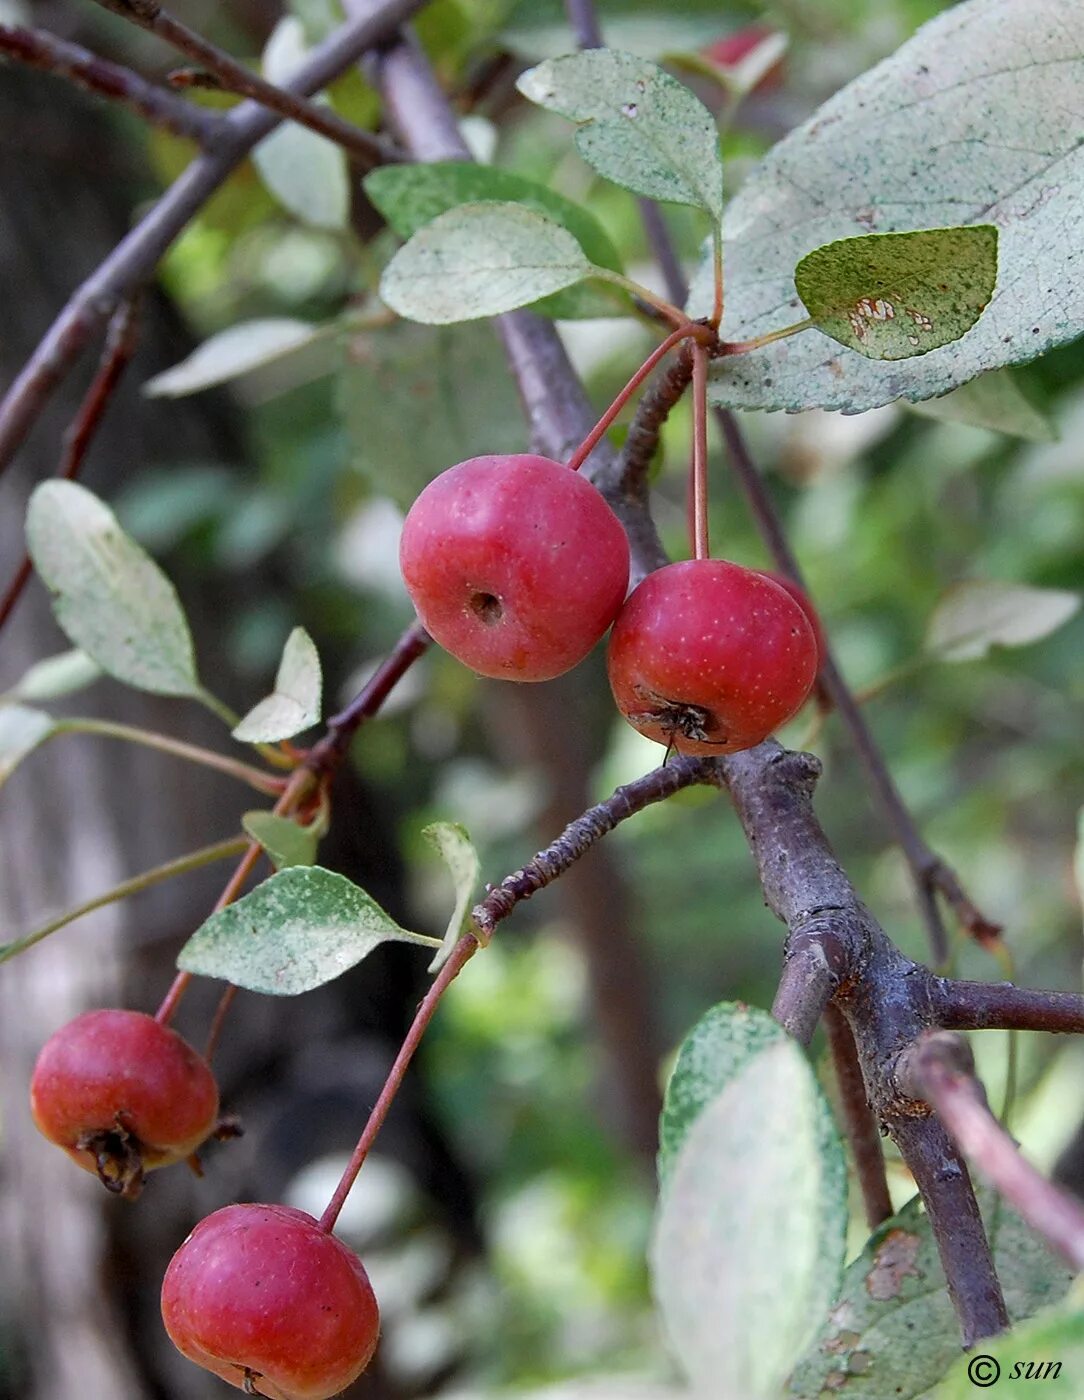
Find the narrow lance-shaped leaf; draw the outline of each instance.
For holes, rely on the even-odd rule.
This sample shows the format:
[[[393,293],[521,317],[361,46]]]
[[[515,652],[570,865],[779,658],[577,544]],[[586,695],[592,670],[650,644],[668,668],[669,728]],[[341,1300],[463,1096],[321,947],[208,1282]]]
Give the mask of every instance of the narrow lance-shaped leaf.
[[[620,255],[592,213],[537,182],[509,171],[470,162],[450,162],[386,165],[371,171],[364,181],[365,192],[399,237],[406,240],[441,214],[464,204],[484,200],[515,203],[553,220],[572,233],[589,260],[598,267],[621,272]],[[533,303],[534,309],[558,318],[578,318],[630,314],[631,302],[614,287],[578,284]]]
[[[1079,95],[1084,78],[1084,51],[1067,39],[1065,0],[969,0],[947,8],[888,58],[842,90],[767,154],[727,207],[723,228],[727,286],[724,338],[743,341],[785,326],[803,315],[794,287],[794,266],[810,251],[838,239],[940,226],[993,225],[998,228],[1001,277],[990,304],[967,336],[912,360],[886,362],[855,358],[815,335],[798,335],[747,354],[722,357],[712,364],[712,398],[728,407],[796,410],[816,407],[858,413],[900,398],[916,401],[943,394],[988,370],[1022,362],[1081,335],[1084,319],[1084,146],[1080,141]],[[712,265],[707,253],[694,280],[689,312],[701,316],[712,304]]]
[[[818,329],[869,359],[900,360],[923,354],[960,338],[974,325],[991,298],[997,277],[997,230],[989,224],[842,239],[810,252],[799,263],[794,274],[797,290]]]
[[[651,1257],[654,1292],[676,1355],[698,1394],[740,1396],[745,1400],[772,1400],[834,1299],[841,1274],[847,1222],[845,1166],[830,1111],[801,1050],[789,1040],[764,1047],[693,1122],[671,1171],[657,1222]]]
[[[595,49],[546,61],[521,76],[516,86],[528,99],[579,124],[575,144],[585,160],[608,179],[646,197],[701,207],[717,221],[722,217],[723,178],[718,135],[712,116],[691,91],[656,65],[634,55],[606,49]]]
[[[41,711],[20,705],[7,704],[0,706],[0,786],[4,783],[21,761],[27,756],[54,731],[54,722],[51,716]]]
[[[212,336],[182,361],[150,379],[143,387],[144,394],[151,397],[181,397],[236,378],[302,348],[323,332],[323,328],[293,318],[268,318],[243,322]]]
[[[315,724],[321,715],[322,676],[319,658],[315,645],[304,628],[297,627],[291,633],[285,645],[276,678],[274,691],[250,710],[233,731],[233,738],[250,743],[271,743],[290,738]]]
[[[480,877],[480,863],[478,855],[465,829],[460,824],[437,822],[424,827],[422,835],[437,852],[449,870],[455,890],[455,905],[441,947],[430,965],[429,972],[436,972],[445,962],[468,925],[473,896]]]
[[[388,306],[402,316],[428,324],[447,324],[497,315],[522,306],[590,277],[596,271],[573,236],[557,223],[533,211],[511,203],[483,202],[458,206],[419,230],[396,254],[384,270],[379,292]]]
[[[839,1294],[815,1341],[792,1374],[786,1394],[804,1400],[827,1393],[845,1400],[923,1400],[960,1354],[960,1328],[948,1293],[932,1228],[917,1197],[875,1231],[860,1256],[848,1265]],[[980,1202],[1010,1317],[1017,1322],[1062,1297],[1073,1276],[1042,1240],[991,1192],[981,1191]]]
[[[270,877],[247,896],[210,917],[187,942],[178,959],[178,968],[199,975],[221,979],[246,989],[270,995],[296,995],[328,983],[358,963],[384,941],[401,941],[437,947],[440,941],[402,929],[365,891],[344,877],[317,866],[293,866]]]
[[[75,482],[56,480],[40,484],[31,496],[27,516],[27,546],[38,573],[51,592],[56,619],[69,638],[109,674],[134,687],[160,694],[193,695],[199,691],[191,633],[173,585],[145,551],[123,532],[111,510],[90,491]]]
[[[926,643],[927,650],[947,661],[959,662],[983,658],[993,646],[1014,647],[1031,644],[1049,635],[1070,620],[1079,610],[1083,600],[1079,593],[997,581],[970,580],[954,585],[938,605],[929,622]]]
[[[302,826],[290,818],[262,810],[254,810],[243,814],[242,821],[243,829],[266,850],[276,870],[298,866],[309,866],[314,863],[321,832],[318,825]]]

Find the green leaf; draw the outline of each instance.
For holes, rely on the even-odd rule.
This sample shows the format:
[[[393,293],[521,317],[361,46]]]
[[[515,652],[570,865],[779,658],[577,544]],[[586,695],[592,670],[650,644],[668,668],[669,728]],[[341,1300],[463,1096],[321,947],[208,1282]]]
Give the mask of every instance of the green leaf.
[[[405,509],[409,508],[423,487],[451,463],[485,454],[524,452],[528,444],[521,406],[500,343],[489,326],[480,324],[427,328],[402,322],[378,332],[353,336],[346,342],[346,363],[339,381],[337,397],[347,433],[351,465]]]
[[[908,405],[916,413],[924,417],[945,422],[961,423],[1002,433],[1031,442],[1048,442],[1058,439],[1058,432],[1052,420],[1031,403],[1019,386],[1016,375],[1009,369],[989,371],[943,396]]]
[[[917,1197],[897,1215],[878,1228],[859,1257],[847,1269],[840,1294],[816,1340],[792,1374],[788,1394],[807,1400],[825,1391],[844,1400],[911,1400],[926,1393],[960,1355],[960,1332],[929,1222]],[[990,1192],[980,1192],[980,1199],[1010,1317],[1020,1320],[1063,1295],[1073,1277],[1034,1233]]]
[[[388,306],[402,316],[428,324],[446,324],[496,315],[525,305],[590,277],[594,270],[574,236],[551,219],[516,204],[487,201],[459,206],[441,215],[417,232],[397,253],[384,270],[379,292]]]
[[[346,878],[317,866],[295,866],[273,875],[239,901],[212,915],[191,937],[178,958],[179,969],[223,980],[244,988],[269,995],[297,995],[331,981],[361,961],[384,941],[400,941],[439,947],[439,941],[403,930],[367,893]]]
[[[438,822],[427,825],[421,834],[441,857],[451,874],[456,896],[455,905],[441,946],[430,965],[429,972],[436,972],[444,963],[469,924],[474,895],[480,878],[481,869],[479,857],[464,827],[455,823]]]
[[[270,318],[243,322],[209,338],[184,360],[150,379],[142,388],[148,397],[181,397],[233,379],[281,358],[301,348],[323,333],[323,328],[292,318]]]
[[[774,1400],[793,1364],[815,1334],[836,1293],[841,1275],[847,1222],[846,1177],[842,1151],[827,1104],[802,1053],[792,1041],[766,1045],[694,1121],[672,1168],[656,1225],[651,1258],[655,1296],[677,1357],[698,1393]]]
[[[73,649],[45,659],[31,666],[4,699],[39,702],[59,698],[79,691],[102,676],[102,668],[81,650]]]
[[[1067,42],[1062,0],[975,0],[946,8],[895,53],[846,87],[768,153],[727,207],[724,226],[727,291],[723,334],[728,341],[754,338],[801,318],[793,270],[806,253],[834,240],[939,226],[995,225],[999,233],[1000,282],[984,314],[965,338],[907,362],[877,362],[859,358],[812,332],[712,363],[713,401],[735,408],[868,410],[900,398],[916,401],[942,395],[988,370],[1026,361],[1081,334],[1084,320],[1084,155],[1076,97],[1084,83],[1084,50]],[[689,300],[692,315],[711,306],[711,258],[706,252]]]
[[[658,1168],[660,1183],[665,1187],[685,1138],[697,1117],[732,1081],[748,1062],[769,1045],[786,1040],[786,1034],[773,1018],[761,1010],[739,1003],[721,1003],[711,1009],[698,1021],[683,1042],[666,1089],[660,1124],[660,1142]]]
[[[316,825],[303,827],[292,819],[264,810],[253,810],[242,815],[242,828],[266,851],[276,870],[299,866],[312,866],[315,860],[320,834]]]
[[[717,221],[722,217],[723,179],[718,133],[710,113],[689,89],[647,59],[607,49],[595,49],[543,62],[520,77],[516,85],[526,98],[579,124],[576,145],[585,161],[607,178],[641,196],[703,208]]]
[[[250,710],[232,732],[234,738],[247,743],[272,743],[291,738],[309,728],[319,720],[321,711],[322,675],[319,657],[314,643],[303,627],[295,627],[288,637],[279,666],[273,692]]]
[[[0,786],[4,783],[21,761],[54,732],[54,721],[48,714],[25,706],[7,704],[0,706]]]
[[[961,1358],[945,1381],[933,1392],[933,1400],[973,1400],[986,1387],[999,1400],[1034,1400],[1036,1394],[1046,1400],[1079,1400],[1084,1372],[1084,1313],[1078,1305],[1050,1309],[997,1338],[980,1340],[966,1358]]]
[[[1078,899],[1082,907],[1084,907],[1084,806],[1078,814],[1077,837],[1074,855],[1074,874]]]
[[[372,170],[364,182],[365,192],[398,236],[405,240],[441,214],[464,203],[488,200],[516,203],[557,222],[572,234],[592,264],[618,272],[622,270],[619,256],[610,239],[591,213],[541,184],[514,173],[470,162],[440,162],[432,164],[389,165]],[[580,285],[535,302],[534,309],[562,318],[624,315],[632,311],[628,298],[612,288]]]
[[[123,532],[109,508],[88,490],[75,482],[55,480],[41,483],[32,494],[27,513],[27,546],[38,573],[52,594],[55,618],[68,637],[110,675],[139,689],[166,695],[193,695],[199,691],[192,640],[184,612],[171,582],[142,548]]]
[[[944,596],[932,615],[927,630],[926,649],[946,661],[959,662],[980,659],[994,646],[1013,647],[1028,645],[1050,635],[1078,612],[1084,599],[1078,593],[1005,582],[972,580],[957,584]]]
[[[959,339],[974,325],[990,300],[997,277],[997,229],[989,225],[934,229],[898,234],[876,234],[836,241],[805,255],[795,270],[795,286],[818,329],[871,360],[899,360],[921,355]]]

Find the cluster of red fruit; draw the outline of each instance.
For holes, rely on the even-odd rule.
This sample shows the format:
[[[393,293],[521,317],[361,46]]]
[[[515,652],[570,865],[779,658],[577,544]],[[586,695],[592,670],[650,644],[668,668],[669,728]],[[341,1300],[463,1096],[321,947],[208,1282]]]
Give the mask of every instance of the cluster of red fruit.
[[[162,1314],[169,1337],[184,1355],[244,1392],[277,1400],[330,1400],[362,1373],[375,1348],[379,1330],[379,1309],[360,1259],[310,1215],[282,1205],[235,1204],[216,1211],[199,1224],[175,1253],[162,1283]],[[123,1009],[86,1012],[59,1030],[41,1051],[31,1081],[31,1110],[41,1132],[118,1194],[137,1195],[145,1171],[190,1158],[218,1127],[219,1096],[209,1064],[177,1034],[148,1015]]]
[[[667,566],[647,576],[628,597],[629,547],[620,523],[595,487],[569,467],[537,455],[478,457],[450,468],[423,489],[406,517],[400,548],[401,571],[422,624],[441,645],[481,675],[521,681],[550,680],[580,662],[613,624],[607,667],[616,703],[627,720],[643,734],[683,754],[724,754],[754,746],[794,715],[809,694],[818,668],[821,646],[818,622],[806,597],[787,580],[721,560],[695,559]]]

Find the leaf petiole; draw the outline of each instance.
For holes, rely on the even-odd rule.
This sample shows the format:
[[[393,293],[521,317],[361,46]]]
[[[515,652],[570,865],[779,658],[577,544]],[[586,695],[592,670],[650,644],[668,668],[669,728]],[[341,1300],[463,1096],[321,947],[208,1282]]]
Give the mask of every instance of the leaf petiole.
[[[248,845],[248,837],[238,836],[202,848],[152,868],[117,885],[105,892],[75,906],[23,937],[0,945],[0,964],[24,951],[66,925],[107,904],[118,901],[171,878],[239,853]]]

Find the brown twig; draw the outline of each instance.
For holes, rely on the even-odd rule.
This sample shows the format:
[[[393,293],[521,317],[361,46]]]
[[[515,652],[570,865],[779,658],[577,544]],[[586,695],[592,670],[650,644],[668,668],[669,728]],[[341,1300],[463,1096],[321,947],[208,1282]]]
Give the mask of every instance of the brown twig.
[[[133,298],[123,303],[114,314],[109,326],[99,366],[77,414],[65,435],[58,473],[59,478],[71,480],[78,475],[91,442],[119,381],[135,350],[138,338],[139,321],[137,301]],[[22,562],[0,600],[0,630],[5,625],[30,577],[32,568],[30,557],[24,554]]]
[[[327,777],[340,763],[359,727],[377,713],[394,687],[410,667],[429,647],[432,639],[417,620],[407,628],[387,657],[349,705],[328,720],[325,735],[309,752],[304,765],[319,777]]]
[[[220,118],[212,112],[185,101],[168,90],[148,81],[133,71],[43,30],[0,24],[0,54],[26,65],[64,78],[92,93],[124,105],[152,124],[206,147],[212,145],[219,131]]]
[[[850,1027],[875,1119],[889,1131],[916,1180],[930,1215],[965,1345],[1002,1330],[1007,1323],[1004,1304],[969,1176],[954,1146],[935,1119],[916,1117],[912,1101],[901,1093],[893,1071],[898,1051],[932,1026],[928,970],[903,957],[859,899],[831,849],[813,811],[812,798],[821,764],[809,754],[789,753],[771,740],[754,749],[718,760],[755,858],[768,905],[788,927],[790,945],[832,940],[845,970],[834,1000]]]
[[[844,977],[851,972],[846,946],[835,936],[829,919],[814,922],[788,938],[782,971],[772,1009],[773,1018],[802,1045],[810,1044],[823,1015],[834,997]]]
[[[332,110],[267,81],[181,22],[162,6],[142,0],[95,0],[104,8],[136,23],[191,59],[209,74],[217,87],[251,100],[333,141],[368,168],[378,164],[402,158],[391,144],[341,118]]]
[[[0,471],[4,470],[51,396],[92,337],[123,301],[149,277],[162,255],[250,150],[283,120],[280,115],[255,102],[245,102],[224,116],[212,149],[195,158],[166,193],[71,296],[0,403]],[[284,89],[296,95],[308,95],[323,88],[424,5],[425,0],[381,0],[342,25],[308,57]]]
[[[472,911],[472,920],[482,940],[488,941],[497,926],[516,906],[553,882],[599,840],[623,821],[650,805],[666,799],[686,787],[697,784],[719,784],[719,774],[716,759],[680,757],[653,770],[643,777],[616,789],[610,797],[590,809],[568,825],[559,837],[517,871],[503,880]]]
[[[940,1027],[952,1030],[977,1030],[982,1029],[1027,1030],[1084,1035],[1084,995],[1017,987],[1010,983],[983,983],[936,978],[931,980],[930,997],[935,1019]]]
[[[926,1033],[899,1055],[895,1076],[902,1092],[931,1105],[955,1142],[1006,1201],[1078,1271],[1084,1269],[1084,1205],[1045,1177],[1023,1157],[1014,1141],[990,1111],[982,1085],[975,1076],[970,1048],[961,1036],[944,1030]]]
[[[846,1019],[836,1007],[829,1005],[825,1013],[825,1023],[835,1071],[844,1123],[852,1151],[868,1224],[871,1231],[894,1213],[887,1182],[881,1136],[870,1106],[853,1036]]]

